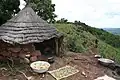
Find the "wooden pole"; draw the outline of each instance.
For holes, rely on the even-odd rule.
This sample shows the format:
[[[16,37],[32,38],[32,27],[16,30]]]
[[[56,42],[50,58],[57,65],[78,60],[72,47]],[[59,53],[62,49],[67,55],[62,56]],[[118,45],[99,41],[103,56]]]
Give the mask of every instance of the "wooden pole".
[[[59,56],[63,56],[64,54],[65,46],[64,48],[63,40],[64,36],[61,36],[59,39],[59,41],[58,46],[59,44],[58,48],[60,48],[58,50]]]
[[[58,48],[59,50],[58,45],[58,38],[55,38],[55,45],[56,49],[55,52],[58,57],[59,55]]]

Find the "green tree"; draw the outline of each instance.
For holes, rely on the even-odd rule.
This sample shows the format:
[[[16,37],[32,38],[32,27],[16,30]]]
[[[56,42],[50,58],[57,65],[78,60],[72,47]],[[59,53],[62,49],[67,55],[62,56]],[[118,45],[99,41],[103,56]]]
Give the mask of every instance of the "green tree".
[[[58,16],[54,13],[55,9],[55,5],[54,3],[53,5],[51,0],[23,0],[25,1],[29,4],[30,3],[32,7],[35,11],[37,14],[38,15],[43,19],[51,23],[52,21],[52,23],[55,22],[55,17],[56,17]]]
[[[63,18],[61,18],[61,19],[56,22],[59,23],[67,23],[69,21],[67,19]]]
[[[13,15],[14,17],[14,14],[18,13],[20,9],[19,10],[20,1],[18,0],[0,0],[0,25],[1,25],[11,18]]]

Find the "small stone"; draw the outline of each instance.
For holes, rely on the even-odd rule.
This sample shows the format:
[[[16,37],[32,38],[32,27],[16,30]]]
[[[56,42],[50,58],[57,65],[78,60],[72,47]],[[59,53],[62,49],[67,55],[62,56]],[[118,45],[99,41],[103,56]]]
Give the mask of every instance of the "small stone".
[[[23,48],[23,51],[29,51],[29,49],[27,48]]]
[[[35,60],[36,62],[37,58],[38,57],[34,56],[30,58],[30,61],[34,62]]]
[[[18,79],[13,79],[16,80],[20,80]]]
[[[93,80],[117,80],[113,78],[106,75],[105,75],[101,77],[99,77],[96,79]]]
[[[11,53],[12,57],[17,57],[19,55],[16,53],[12,53],[12,55]]]
[[[30,60],[28,58],[24,58],[24,62],[26,63],[30,63]]]
[[[30,63],[30,60],[27,58],[22,58],[21,60],[20,58],[20,63],[26,63],[26,64]]]
[[[19,56],[21,58],[25,58],[25,54],[20,53]]]
[[[43,78],[46,76],[43,74],[42,77]]]
[[[32,52],[27,52],[27,54],[30,54]]]
[[[35,51],[30,55],[35,56],[41,56],[41,52],[39,51]]]
[[[86,77],[87,77],[86,73],[83,71],[81,74]]]
[[[2,54],[1,55],[5,57],[8,57],[12,55],[8,52],[6,51],[4,51],[0,53]]]
[[[27,76],[27,80],[33,80],[35,78],[32,76],[28,77]]]
[[[30,54],[26,54],[25,57],[30,58],[31,55]]]
[[[22,59],[20,59],[20,63],[24,63],[24,60]]]
[[[7,49],[13,52],[17,52],[16,53],[21,51],[21,48],[9,48]]]
[[[97,58],[101,58],[101,55],[96,55],[93,57]]]

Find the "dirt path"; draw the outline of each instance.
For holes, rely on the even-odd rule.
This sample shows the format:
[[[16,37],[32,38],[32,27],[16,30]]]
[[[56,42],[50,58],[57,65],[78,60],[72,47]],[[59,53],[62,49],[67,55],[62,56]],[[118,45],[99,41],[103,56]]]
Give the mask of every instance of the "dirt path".
[[[51,66],[50,70],[58,69],[59,68],[64,66],[67,65],[75,66],[80,72],[74,75],[67,78],[61,80],[94,80],[96,78],[100,76],[103,76],[105,74],[106,70],[110,70],[102,66],[97,63],[97,59],[94,58],[94,54],[88,53],[87,51],[87,54],[83,54],[77,53],[68,52],[67,55],[61,58],[56,57],[55,60],[56,60],[55,63],[51,64]],[[55,80],[52,76],[46,73],[47,74],[34,74],[29,71],[27,71],[26,74],[28,76],[32,76],[35,78],[31,80]],[[16,76],[3,76],[1,73],[0,80],[26,80],[24,76],[19,73],[19,74],[14,75]],[[80,73],[84,72],[85,73],[87,77],[86,77],[82,74]]]

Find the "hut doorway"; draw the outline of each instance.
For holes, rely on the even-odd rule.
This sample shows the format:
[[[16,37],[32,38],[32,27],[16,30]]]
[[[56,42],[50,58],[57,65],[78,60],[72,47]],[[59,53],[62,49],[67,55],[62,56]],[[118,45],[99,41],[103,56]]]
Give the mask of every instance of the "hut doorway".
[[[38,43],[34,43],[35,49],[40,51],[42,55],[48,56],[52,56],[55,55],[55,42],[53,37],[52,39],[43,41],[44,42]]]

